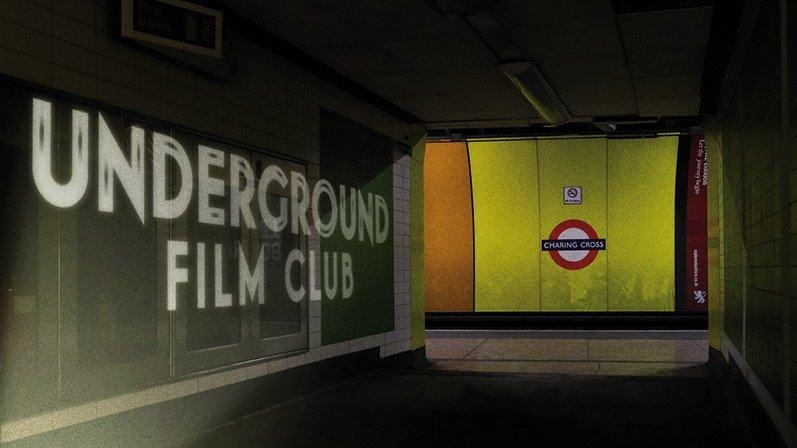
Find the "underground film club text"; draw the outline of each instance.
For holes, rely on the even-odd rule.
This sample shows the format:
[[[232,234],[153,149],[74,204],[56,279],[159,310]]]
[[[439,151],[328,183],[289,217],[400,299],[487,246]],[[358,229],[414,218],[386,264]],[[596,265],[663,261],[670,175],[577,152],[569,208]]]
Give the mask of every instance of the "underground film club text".
[[[97,138],[96,171],[98,178],[97,206],[100,213],[114,213],[114,189],[122,187],[143,225],[150,214],[153,219],[170,220],[183,216],[192,200],[198,201],[198,222],[205,225],[255,229],[264,226],[274,233],[287,232],[309,235],[313,226],[321,238],[331,237],[338,227],[346,241],[356,240],[372,245],[386,243],[390,223],[388,206],[383,196],[340,185],[337,189],[328,181],[320,178],[312,188],[302,173],[288,172],[275,165],[266,166],[258,181],[248,160],[244,157],[198,144],[196,168],[192,166],[185,147],[173,137],[157,132],[151,132],[151,160],[146,160],[147,130],[134,125],[129,127],[129,161],[102,113],[98,111],[98,128],[94,134],[89,131],[90,114],[74,108],[71,119],[71,176],[67,182],[58,182],[53,175],[53,107],[50,101],[34,98],[32,117],[32,173],[37,190],[46,201],[60,209],[73,206],[86,196],[90,173],[89,154],[91,139]],[[264,263],[269,262],[265,243],[261,245],[258,256],[248,261],[240,241],[238,245],[238,285],[224,285],[222,277],[225,245],[214,242],[193,242],[169,239],[166,248],[167,310],[176,311],[178,290],[182,284],[195,280],[197,287],[196,307],[201,309],[211,306],[223,308],[233,306],[233,291],[237,291],[239,305],[244,305],[247,300],[265,303],[266,291]],[[327,298],[349,298],[354,291],[354,277],[351,254],[346,252],[324,252],[320,257],[312,250],[291,249],[284,265],[284,286],[291,300],[320,300],[322,287]],[[277,206],[268,203],[266,192],[274,183],[291,197],[279,196]],[[146,204],[145,165],[152,163],[152,204]],[[229,170],[229,194],[225,194],[225,181],[211,176],[211,168]],[[293,269],[301,272],[306,266],[309,278],[308,285],[291,280]],[[179,177],[179,191],[172,191],[167,165],[171,161],[172,175]],[[185,266],[188,257],[195,257],[196,271],[193,276]],[[225,208],[211,206],[211,197],[220,198],[229,206]],[[323,283],[315,275],[317,263],[322,265]],[[319,208],[323,202],[329,205],[322,217]]]

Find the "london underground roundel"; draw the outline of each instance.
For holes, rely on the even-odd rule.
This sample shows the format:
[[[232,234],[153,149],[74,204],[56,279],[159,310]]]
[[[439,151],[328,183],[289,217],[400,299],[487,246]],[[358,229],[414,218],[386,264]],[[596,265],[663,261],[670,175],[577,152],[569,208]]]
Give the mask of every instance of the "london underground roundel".
[[[541,244],[542,251],[548,252],[555,263],[564,269],[573,270],[578,270],[586,267],[592,263],[598,255],[598,251],[606,249],[606,240],[599,238],[597,233],[591,225],[581,220],[571,219],[560,223],[552,230],[549,239],[543,240]]]

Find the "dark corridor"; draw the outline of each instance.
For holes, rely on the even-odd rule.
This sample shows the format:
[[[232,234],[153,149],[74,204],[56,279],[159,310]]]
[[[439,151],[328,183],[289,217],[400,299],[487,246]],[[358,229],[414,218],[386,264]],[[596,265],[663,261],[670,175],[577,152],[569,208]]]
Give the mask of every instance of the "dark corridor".
[[[429,370],[390,369],[369,373],[333,388],[245,418],[230,426],[213,431],[192,442],[185,442],[184,447],[374,447],[509,447],[513,446],[564,447],[770,447],[782,446],[780,441],[770,437],[760,428],[746,426],[728,394],[729,377],[720,382],[710,377],[613,377],[450,372]]]

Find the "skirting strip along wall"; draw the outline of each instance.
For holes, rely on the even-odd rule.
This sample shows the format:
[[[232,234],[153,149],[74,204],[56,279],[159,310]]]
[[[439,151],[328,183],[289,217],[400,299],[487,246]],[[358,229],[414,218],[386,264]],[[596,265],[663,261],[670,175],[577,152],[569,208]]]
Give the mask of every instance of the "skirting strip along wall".
[[[722,333],[722,352],[726,359],[732,358],[737,365],[753,391],[756,397],[773,423],[780,435],[789,447],[793,447],[795,438],[797,435],[797,428],[789,421],[785,417],[781,407],[777,403],[764,384],[758,377],[753,370],[747,363],[745,358],[724,332]]]

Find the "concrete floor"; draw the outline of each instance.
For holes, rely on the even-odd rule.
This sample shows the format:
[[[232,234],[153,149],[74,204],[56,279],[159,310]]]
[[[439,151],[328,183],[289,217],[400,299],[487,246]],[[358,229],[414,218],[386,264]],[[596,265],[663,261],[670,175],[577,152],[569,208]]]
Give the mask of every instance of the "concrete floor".
[[[703,365],[708,359],[707,331],[562,331],[539,330],[529,331],[453,330],[429,330],[426,335],[426,350],[433,369],[452,371],[595,375],[657,376],[705,376],[707,373]]]
[[[721,447],[725,448],[767,446],[755,443],[723,390],[721,380],[704,375],[697,364],[707,356],[703,333],[643,334],[527,333],[500,334],[431,332],[427,340],[430,356],[438,358],[428,369],[387,369],[368,373],[339,385],[250,416],[186,444],[192,447],[370,447],[577,447]],[[638,372],[644,376],[621,376]]]

